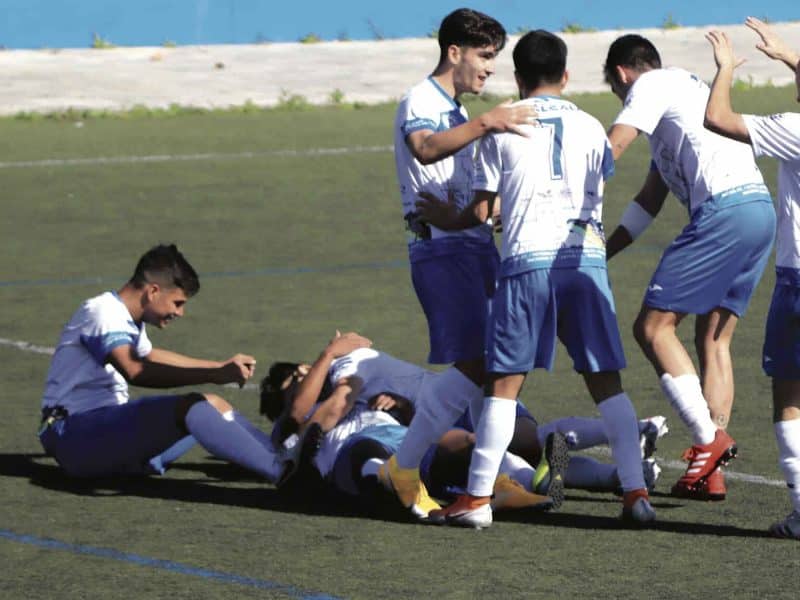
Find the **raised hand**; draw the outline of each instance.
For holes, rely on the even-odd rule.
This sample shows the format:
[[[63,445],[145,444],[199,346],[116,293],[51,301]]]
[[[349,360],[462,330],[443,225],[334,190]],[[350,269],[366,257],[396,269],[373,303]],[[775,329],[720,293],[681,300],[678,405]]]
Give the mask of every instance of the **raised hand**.
[[[745,59],[737,59],[734,52],[733,47],[728,36],[724,32],[717,30],[712,30],[705,35],[706,39],[710,42],[713,48],[715,61],[718,69],[725,69],[729,68],[733,70],[745,62]]]

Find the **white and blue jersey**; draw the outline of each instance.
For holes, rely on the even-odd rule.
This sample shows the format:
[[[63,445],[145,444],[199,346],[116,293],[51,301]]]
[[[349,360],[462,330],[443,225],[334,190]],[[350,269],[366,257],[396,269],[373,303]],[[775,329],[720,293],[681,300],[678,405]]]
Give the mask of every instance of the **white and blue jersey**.
[[[498,193],[502,200],[503,236],[500,277],[493,301],[486,352],[487,371],[495,373],[523,373],[535,368],[552,369],[557,337],[566,345],[576,370],[583,372],[613,371],[622,369],[625,364],[606,267],[605,241],[602,224],[602,203],[605,180],[613,174],[613,157],[604,129],[598,121],[568,101],[557,97],[544,96],[526,99],[538,113],[539,126],[525,126],[526,136],[495,134],[483,138],[479,151],[475,189]]]
[[[638,78],[629,91],[622,109],[614,123],[632,126],[646,135],[650,145],[652,160],[666,185],[692,216],[703,203],[712,199],[722,200],[726,203],[751,197],[764,197],[769,195],[760,172],[747,145],[715,134],[704,127],[703,122],[710,89],[707,84],[691,73],[679,68],[663,68],[645,72]]]
[[[783,113],[767,116],[743,115],[755,156],[769,156],[779,160],[776,259],[776,281],[766,326],[766,333],[762,359],[763,370],[770,376],[785,379],[800,380],[800,113]]]
[[[414,212],[420,192],[427,192],[442,200],[453,199],[459,208],[467,206],[471,200],[474,156],[474,143],[469,144],[454,154],[428,165],[422,165],[412,154],[406,142],[409,135],[417,131],[426,130],[436,133],[461,125],[468,120],[467,110],[452,98],[432,77],[428,77],[408,91],[399,104],[394,125],[394,143],[395,161],[404,217]],[[409,238],[409,254],[412,262],[439,255],[458,253],[465,246],[484,245],[492,239],[491,228],[485,224],[461,231],[444,231],[432,226],[430,240]]]
[[[72,415],[101,407],[124,404],[129,400],[127,381],[106,359],[110,352],[118,346],[131,345],[138,356],[145,357],[152,351],[152,345],[146,334],[144,323],[136,324],[124,304],[115,292],[109,291],[84,302],[63,329],[49,369],[42,403],[43,407],[62,406]]]
[[[526,136],[510,134],[492,134],[483,138],[479,149],[474,186],[476,190],[495,192],[502,198],[501,213],[503,228],[500,277],[513,275],[536,269],[595,267],[606,268],[605,241],[602,225],[602,203],[605,180],[613,174],[614,167],[612,153],[603,127],[595,118],[581,110],[573,103],[558,97],[541,96],[523,100],[537,110],[539,125],[522,126]]]

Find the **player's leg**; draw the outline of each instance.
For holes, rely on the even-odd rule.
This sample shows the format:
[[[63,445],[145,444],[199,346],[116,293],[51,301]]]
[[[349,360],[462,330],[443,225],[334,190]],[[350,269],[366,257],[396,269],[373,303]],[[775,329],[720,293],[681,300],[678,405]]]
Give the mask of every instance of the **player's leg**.
[[[271,482],[276,482],[280,477],[283,466],[276,453],[268,436],[253,425],[220,396],[213,394],[204,394],[192,393],[183,396],[178,411],[178,419],[206,450],[217,457],[239,465],[264,477]]]
[[[763,370],[772,380],[773,402],[773,420],[780,465],[788,487],[792,511],[786,518],[773,524],[769,529],[774,536],[800,539],[800,380],[796,377],[800,369],[800,301],[800,276],[797,271],[779,267],[766,325],[766,330],[762,361]]]
[[[40,439],[47,452],[55,458],[68,474],[81,477],[95,477],[116,475],[153,473],[148,461],[187,436],[187,431],[177,417],[181,396],[150,396],[131,401],[125,404],[108,406],[85,412],[69,415],[46,415],[40,435]]]
[[[695,345],[699,360],[701,385],[704,396],[707,402],[712,420],[718,428],[726,429],[729,422],[734,396],[734,381],[730,347],[733,335],[739,318],[727,309],[717,308],[706,314],[697,316],[695,327]]]
[[[783,472],[788,488],[793,511],[784,519],[773,524],[769,529],[773,536],[800,539],[800,380],[794,379],[782,379],[774,378],[773,383],[773,391],[774,429],[779,452],[779,463]]]

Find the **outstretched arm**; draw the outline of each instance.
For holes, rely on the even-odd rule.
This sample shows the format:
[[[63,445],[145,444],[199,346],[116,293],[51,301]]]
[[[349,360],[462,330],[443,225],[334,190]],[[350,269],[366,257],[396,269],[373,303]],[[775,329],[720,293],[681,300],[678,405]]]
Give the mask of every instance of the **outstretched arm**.
[[[164,388],[211,383],[219,384],[236,383],[241,386],[253,375],[256,360],[250,355],[238,354],[223,362],[205,361],[155,349],[146,357],[140,357],[136,354],[132,345],[121,345],[111,350],[106,360],[131,384],[144,387]],[[159,356],[168,362],[159,362]]]
[[[477,139],[488,133],[497,132],[511,132],[524,135],[519,126],[534,123],[537,116],[536,112],[529,104],[514,104],[510,101],[506,101],[483,114],[460,125],[440,132],[435,132],[429,129],[425,129],[413,132],[406,137],[406,143],[414,157],[422,164],[432,164],[455,153]]]
[[[651,170],[648,175],[640,191],[625,211],[619,225],[608,239],[606,249],[607,261],[615,255],[628,246],[641,234],[660,211],[669,190],[657,170]]]
[[[731,103],[730,92],[735,68],[742,64],[743,60],[738,60],[735,56],[732,45],[727,35],[723,31],[714,30],[706,34],[706,38],[712,46],[717,67],[717,74],[712,84],[705,114],[704,125],[707,129],[724,136],[745,143],[750,143],[750,136],[744,120],[741,114],[734,112]]]
[[[607,136],[612,149],[613,157],[615,161],[625,152],[630,145],[639,136],[639,130],[630,125],[618,123],[612,126],[608,131]]]

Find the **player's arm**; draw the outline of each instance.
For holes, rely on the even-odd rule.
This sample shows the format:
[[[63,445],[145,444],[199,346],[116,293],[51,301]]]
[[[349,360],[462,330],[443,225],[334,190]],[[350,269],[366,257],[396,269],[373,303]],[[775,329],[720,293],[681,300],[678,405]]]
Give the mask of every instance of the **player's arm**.
[[[613,157],[615,161],[621,156],[639,135],[639,130],[631,125],[618,123],[611,126],[607,134],[608,139],[612,150]]]
[[[422,220],[443,230],[459,230],[471,228],[486,222],[492,213],[494,199],[498,195],[494,192],[482,191],[476,191],[471,203],[459,211],[452,198],[445,202],[426,192],[419,192],[420,199],[416,203],[416,210]]]
[[[347,377],[337,382],[331,395],[321,403],[317,409],[305,425],[306,426],[311,423],[318,423],[324,432],[328,432],[336,426],[352,409],[354,405],[362,386],[361,380],[356,377]]]
[[[195,358],[184,355],[171,351],[159,348],[153,348],[150,353],[146,356],[146,360],[157,363],[181,367],[212,368],[216,368],[222,365],[222,362]]]
[[[150,360],[149,355],[145,357],[138,356],[132,344],[118,345],[110,351],[106,359],[129,383],[143,387],[164,388],[211,383],[219,384],[236,383],[241,386],[253,375],[255,359],[249,355],[238,354],[223,362],[217,363],[213,366],[179,366]]]
[[[795,73],[800,62],[800,54],[789,47],[786,44],[765,22],[753,17],[748,17],[744,24],[757,33],[761,39],[760,43],[756,44],[756,48],[772,59],[781,61]]]
[[[287,416],[298,425],[302,424],[317,402],[326,380],[331,364],[335,359],[346,355],[359,348],[370,347],[372,344],[370,340],[353,332],[342,334],[337,331],[335,336],[326,346],[312,365],[309,371],[300,383]]]
[[[735,68],[743,62],[736,59],[730,40],[724,32],[715,30],[706,34],[706,38],[712,46],[717,69],[717,73],[713,82],[706,108],[704,126],[713,132],[744,143],[751,143],[750,135],[742,115],[734,111],[732,107],[730,93]]]
[[[524,135],[519,126],[536,122],[537,112],[528,104],[513,104],[507,101],[481,115],[453,128],[438,132],[428,129],[422,129],[411,133],[405,137],[408,148],[417,161],[425,165],[434,163],[453,154],[488,133],[497,132],[511,132]]]
[[[660,211],[668,192],[667,186],[656,169],[651,169],[640,191],[631,202],[622,217],[620,224],[614,231],[608,239],[606,247],[606,254],[608,260],[628,246],[641,234]]]

